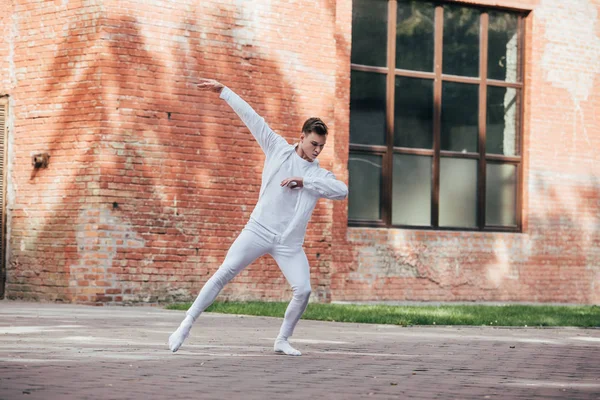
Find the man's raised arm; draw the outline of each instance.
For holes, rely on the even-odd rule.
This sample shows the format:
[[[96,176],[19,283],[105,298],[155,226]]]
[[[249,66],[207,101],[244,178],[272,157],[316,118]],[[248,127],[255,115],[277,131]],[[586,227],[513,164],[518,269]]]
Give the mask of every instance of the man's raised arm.
[[[281,136],[272,131],[263,118],[255,112],[249,104],[231,90],[217,81],[209,79],[200,79],[197,85],[200,90],[212,91],[220,94],[220,98],[226,101],[233,110],[240,118],[248,128],[267,156],[276,146],[288,143]]]

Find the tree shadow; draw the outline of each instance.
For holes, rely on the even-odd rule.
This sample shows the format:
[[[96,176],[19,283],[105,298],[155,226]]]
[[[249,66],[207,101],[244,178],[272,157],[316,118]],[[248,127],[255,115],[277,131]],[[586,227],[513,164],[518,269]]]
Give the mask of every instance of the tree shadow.
[[[530,234],[533,245],[531,257],[528,264],[522,267],[522,274],[529,277],[531,281],[529,290],[534,293],[536,302],[561,302],[595,304],[600,303],[600,268],[598,264],[600,257],[600,209],[597,202],[600,197],[600,183],[595,175],[580,175],[568,173],[552,173],[548,174],[536,173],[530,187],[537,189],[539,210],[530,217]]]
[[[428,300],[433,301],[524,301],[598,303],[600,298],[598,260],[600,220],[598,201],[600,190],[596,176],[592,174],[576,184],[569,183],[570,176],[559,182],[531,173],[526,181],[532,179],[540,181],[536,185],[549,188],[544,195],[530,193],[525,206],[525,232],[517,234],[505,233],[425,231],[367,228],[347,228],[347,204],[334,204],[334,215],[338,216],[333,225],[333,259],[331,271],[331,300],[364,301]],[[350,68],[339,68],[337,83],[340,101],[336,107],[336,139],[340,145],[335,153],[341,157],[348,156],[348,122],[349,89]],[[337,60],[348,60],[350,56],[351,5],[324,1],[320,3],[339,19],[346,19],[346,25],[342,24],[336,29]],[[565,185],[569,189],[570,200],[560,200]]]
[[[236,11],[223,5],[211,10],[213,30],[201,26],[206,10],[195,4],[183,14],[175,28],[167,24],[159,28],[136,18],[135,10],[117,9],[104,12],[91,21],[71,24],[57,50],[40,94],[61,104],[58,113],[50,108],[42,111],[51,121],[47,143],[53,166],[22,186],[48,193],[44,185],[54,179],[61,181],[50,191],[57,201],[45,204],[50,211],[33,238],[26,235],[32,226],[24,207],[13,214],[9,276],[7,288],[8,297],[89,303],[188,300],[195,296],[208,276],[217,269],[230,245],[248,219],[258,195],[263,155],[235,114],[212,94],[197,93],[194,84],[198,76],[215,78],[232,87],[287,138],[296,138],[296,127],[288,128],[286,115],[295,113],[294,104],[262,89],[266,83],[285,94],[293,91],[276,63],[258,51],[241,50],[232,36],[222,35],[218,28],[236,26]],[[222,297],[234,299],[288,299],[290,290],[271,257],[260,259],[225,288]],[[315,251],[308,251],[315,282],[319,280]],[[36,267],[40,259],[49,265],[48,269]],[[34,271],[37,281],[20,271]]]
[[[38,91],[33,91],[26,85],[15,89],[15,102],[20,101],[26,104],[37,103],[35,108],[15,107],[15,143],[23,143],[23,149],[33,146],[24,136],[34,132],[36,146],[50,154],[52,161],[49,168],[30,175],[28,181],[18,168],[14,169],[12,180],[23,198],[19,203],[15,202],[11,210],[10,255],[7,271],[7,296],[29,299],[69,300],[73,297],[69,289],[68,266],[76,256],[76,251],[73,228],[80,202],[85,200],[91,192],[96,173],[93,168],[97,155],[93,141],[94,133],[94,124],[101,120],[103,114],[95,107],[100,93],[99,67],[94,63],[86,68],[77,69],[72,67],[93,58],[98,54],[93,46],[77,46],[77,38],[85,34],[95,39],[98,27],[95,21],[70,22],[68,33],[56,51],[51,65],[45,71],[40,58],[39,73],[26,72],[44,77]],[[30,155],[19,152],[18,146],[14,159],[14,164],[31,166]],[[24,51],[23,46],[15,45],[15,52]],[[41,80],[28,79],[35,84]]]
[[[334,300],[429,301],[511,301],[597,304],[600,300],[600,270],[598,266],[600,237],[600,212],[598,206],[600,187],[597,177],[533,173],[529,187],[529,198],[536,207],[529,214],[528,229],[522,233],[451,232],[371,229],[348,230],[349,243],[352,247],[350,267],[339,271],[333,276],[332,292]]]

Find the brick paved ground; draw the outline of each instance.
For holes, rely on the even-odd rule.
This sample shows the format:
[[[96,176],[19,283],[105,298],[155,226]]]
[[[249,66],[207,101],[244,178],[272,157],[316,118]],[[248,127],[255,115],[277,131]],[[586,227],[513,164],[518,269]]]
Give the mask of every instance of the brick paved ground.
[[[541,398],[564,399],[600,399],[600,330],[564,329],[510,329],[479,327],[403,327],[301,321],[293,341],[305,354],[301,357],[289,357],[272,354],[271,345],[281,320],[275,318],[243,317],[214,314],[203,315],[186,343],[177,354],[169,353],[165,341],[184,313],[148,307],[101,307],[13,302],[1,301],[0,306],[0,399],[237,399],[357,399],[361,398],[398,399],[530,399]]]

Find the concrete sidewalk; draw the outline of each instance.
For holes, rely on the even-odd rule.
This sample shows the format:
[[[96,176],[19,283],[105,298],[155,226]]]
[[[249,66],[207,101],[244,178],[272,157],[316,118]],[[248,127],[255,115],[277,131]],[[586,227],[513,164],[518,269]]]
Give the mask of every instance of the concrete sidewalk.
[[[291,342],[304,353],[302,357],[281,356],[272,353],[272,343],[281,323],[281,319],[207,314],[202,316],[192,331],[192,335],[177,354],[170,353],[166,344],[167,337],[183,318],[183,312],[147,307],[97,307],[0,301],[0,399],[178,399],[359,399],[366,398],[395,399],[600,399],[600,329],[510,329],[479,327],[409,327],[301,321]]]

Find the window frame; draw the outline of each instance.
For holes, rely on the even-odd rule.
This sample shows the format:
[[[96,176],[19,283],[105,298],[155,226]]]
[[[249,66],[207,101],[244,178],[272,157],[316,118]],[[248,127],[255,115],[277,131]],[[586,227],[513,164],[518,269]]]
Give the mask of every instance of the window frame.
[[[396,36],[397,10],[398,0],[388,0],[387,41],[387,62],[385,67],[370,66],[350,63],[350,71],[378,73],[386,75],[386,145],[374,145],[354,144],[349,140],[349,153],[377,154],[382,156],[382,182],[380,202],[381,220],[364,220],[348,218],[348,227],[374,227],[458,231],[522,232],[523,168],[525,75],[526,57],[525,47],[526,27],[526,13],[522,10],[457,2],[429,1],[435,8],[434,51],[434,72],[416,71],[396,68]],[[431,208],[430,225],[414,225],[392,224],[392,207],[393,163],[395,154],[432,156],[433,160],[431,182]],[[394,146],[395,77],[421,78],[433,80],[433,149],[420,149]],[[476,227],[455,227],[439,226],[440,167],[441,157],[446,157],[478,160]],[[464,153],[441,150],[441,128],[442,86],[444,82],[466,83],[478,85],[478,153]],[[480,10],[479,61],[479,77],[474,77],[442,74],[443,34],[444,5],[460,6]],[[491,87],[516,88],[518,107],[516,112],[517,124],[516,130],[518,151],[514,157],[497,154],[486,154],[487,106],[487,88]],[[502,81],[488,78],[488,48],[489,12],[496,11],[516,13],[518,20],[517,25],[518,57],[516,82]],[[515,215],[516,225],[506,226],[486,225],[486,167],[489,162],[516,165]]]

